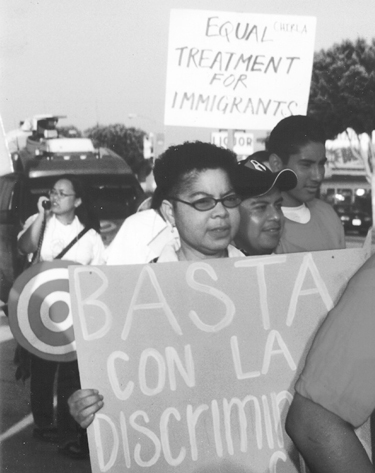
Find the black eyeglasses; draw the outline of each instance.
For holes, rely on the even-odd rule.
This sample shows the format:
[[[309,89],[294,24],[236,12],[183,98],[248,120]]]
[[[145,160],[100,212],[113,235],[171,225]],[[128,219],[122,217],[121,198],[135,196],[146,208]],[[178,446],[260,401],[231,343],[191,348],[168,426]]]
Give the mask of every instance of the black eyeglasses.
[[[63,199],[70,196],[74,196],[76,195],[75,193],[67,194],[61,191],[61,190],[52,189],[48,191],[49,198],[53,196],[60,199]]]
[[[207,211],[213,209],[219,202],[223,204],[224,207],[229,208],[234,208],[240,205],[242,200],[237,194],[232,194],[220,199],[216,199],[212,197],[205,197],[197,200],[193,202],[188,202],[175,197],[168,197],[168,199],[177,201],[188,205],[199,211]]]

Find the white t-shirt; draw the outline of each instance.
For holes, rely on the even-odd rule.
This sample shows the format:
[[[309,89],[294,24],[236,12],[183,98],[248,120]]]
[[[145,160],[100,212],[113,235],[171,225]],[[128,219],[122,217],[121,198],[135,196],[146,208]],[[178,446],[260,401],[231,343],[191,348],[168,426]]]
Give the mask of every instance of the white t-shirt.
[[[76,215],[71,224],[67,225],[62,224],[53,214],[47,222],[44,234],[40,257],[41,261],[53,261],[63,249],[85,228]],[[68,251],[62,259],[76,262],[85,265],[91,264],[96,265],[104,264],[104,245],[100,236],[95,230],[91,229],[82,236]],[[27,230],[36,219],[38,215],[36,214],[28,218],[25,223],[23,230],[19,233],[18,238]]]
[[[134,264],[145,264],[160,256],[162,250],[167,243],[176,239],[179,241],[178,231],[165,221],[158,212],[152,209],[148,209],[134,214],[128,217],[124,222],[113,240],[106,250],[106,264],[111,265]]]
[[[309,222],[311,217],[311,213],[308,207],[304,204],[300,205],[302,206],[294,207],[286,207],[282,206],[281,208],[284,215],[288,219],[298,223],[305,224]]]

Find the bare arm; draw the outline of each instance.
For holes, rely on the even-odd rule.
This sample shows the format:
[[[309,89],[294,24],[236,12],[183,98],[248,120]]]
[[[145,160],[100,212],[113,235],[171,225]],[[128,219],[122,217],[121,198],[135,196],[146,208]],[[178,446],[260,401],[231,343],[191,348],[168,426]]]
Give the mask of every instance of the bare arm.
[[[36,251],[43,222],[44,214],[46,212],[42,206],[43,201],[49,200],[43,196],[38,199],[38,215],[36,219],[30,226],[21,236],[18,241],[18,247],[21,252],[25,254],[32,253]]]
[[[296,393],[288,414],[286,422],[286,430],[302,455],[312,473],[374,473],[374,469],[367,454],[355,433],[351,425],[336,415],[310,400]]]

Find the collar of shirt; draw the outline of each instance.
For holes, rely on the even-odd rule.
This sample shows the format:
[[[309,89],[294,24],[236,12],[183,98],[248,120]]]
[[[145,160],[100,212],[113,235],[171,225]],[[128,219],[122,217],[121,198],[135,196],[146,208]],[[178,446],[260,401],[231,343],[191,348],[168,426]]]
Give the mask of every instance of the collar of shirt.
[[[282,207],[282,211],[285,217],[293,221],[298,223],[305,224],[309,222],[311,217],[311,214],[309,208],[304,204],[300,205],[302,206],[294,207]]]
[[[156,254],[157,256],[160,255],[164,247],[170,242],[177,241],[178,245],[178,249],[180,245],[179,236],[177,229],[173,227],[162,219],[160,218],[155,221],[155,234],[149,242],[148,246],[152,252]]]

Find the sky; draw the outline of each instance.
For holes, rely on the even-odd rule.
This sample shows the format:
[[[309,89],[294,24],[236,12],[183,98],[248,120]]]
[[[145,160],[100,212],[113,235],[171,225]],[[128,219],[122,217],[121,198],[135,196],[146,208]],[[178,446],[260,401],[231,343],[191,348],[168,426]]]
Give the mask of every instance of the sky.
[[[163,125],[166,87],[169,16],[171,9],[183,9],[312,16],[317,18],[315,50],[326,49],[345,39],[366,38],[369,42],[374,36],[375,0],[313,0],[224,0],[1,0],[0,11],[0,114],[6,132],[17,128],[20,120],[36,114],[47,113],[67,116],[59,125],[74,125],[82,131],[97,124],[105,125],[120,123],[156,133],[164,133],[166,146],[194,139],[208,140],[212,129],[169,126]]]

